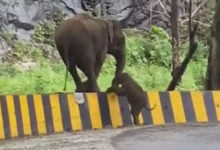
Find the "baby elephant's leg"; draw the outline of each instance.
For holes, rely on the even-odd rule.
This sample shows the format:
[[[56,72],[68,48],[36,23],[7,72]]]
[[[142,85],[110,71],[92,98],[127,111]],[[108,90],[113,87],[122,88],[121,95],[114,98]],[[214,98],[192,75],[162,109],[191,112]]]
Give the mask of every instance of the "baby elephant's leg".
[[[132,111],[131,112],[134,122],[135,125],[140,125],[139,117],[139,113],[136,113]]]

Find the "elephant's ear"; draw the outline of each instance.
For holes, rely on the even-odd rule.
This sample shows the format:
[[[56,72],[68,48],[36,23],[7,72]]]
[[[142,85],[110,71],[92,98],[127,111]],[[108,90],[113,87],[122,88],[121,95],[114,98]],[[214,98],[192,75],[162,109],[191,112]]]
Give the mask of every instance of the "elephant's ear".
[[[110,43],[113,41],[113,27],[114,25],[112,21],[108,21],[107,24],[108,35]]]

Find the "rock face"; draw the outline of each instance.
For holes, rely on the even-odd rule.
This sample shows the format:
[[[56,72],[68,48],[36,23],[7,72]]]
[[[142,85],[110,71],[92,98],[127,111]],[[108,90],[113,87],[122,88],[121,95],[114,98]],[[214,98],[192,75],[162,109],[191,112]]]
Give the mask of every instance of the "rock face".
[[[35,25],[47,19],[52,19],[54,15],[58,12],[64,13],[68,16],[90,9],[91,10],[99,11],[99,6],[96,0],[0,0],[0,28],[11,32],[16,33],[19,39],[28,39],[31,32],[33,32]],[[108,16],[115,19],[122,20],[126,18],[131,10],[129,9],[132,4],[132,0],[106,0],[106,7],[108,7]]]
[[[29,39],[29,36],[31,32],[33,32],[35,25],[42,21],[46,19],[50,19],[52,17],[53,13],[59,10],[64,12],[65,13],[70,14],[66,8],[65,7],[64,2],[51,0],[18,0],[20,1],[14,0],[0,0],[0,26],[2,30],[6,30],[17,34],[18,39]]]
[[[106,9],[106,17],[108,18],[120,20],[122,27],[134,27],[138,28],[147,29],[152,25],[156,25],[167,28],[169,25],[169,20],[170,6],[171,0],[159,0],[161,1],[153,0],[0,0],[0,31],[8,31],[15,34],[17,39],[24,39],[29,40],[34,31],[35,26],[40,23],[44,21],[49,19],[53,19],[55,15],[60,13],[65,14],[67,18],[74,15],[74,14],[86,11],[90,11],[94,15],[100,15],[101,9],[101,1],[105,1],[104,6]],[[188,0],[186,1],[181,1],[180,14],[182,16],[186,15],[188,3]],[[195,4],[203,0],[197,0]]]
[[[92,11],[96,16],[101,10],[101,0],[0,0],[0,29],[9,31],[16,34],[18,39],[29,39],[32,32],[35,26],[46,19],[53,19],[54,15],[60,12],[64,13],[68,16],[71,16],[77,13],[85,11]],[[170,10],[170,0],[159,0],[161,1],[149,0],[104,0],[104,5],[106,9],[106,17],[120,20],[123,27],[132,27],[143,28],[147,29],[150,25],[155,24],[163,27],[167,27],[169,14]],[[181,10],[181,13],[184,14],[185,10]]]

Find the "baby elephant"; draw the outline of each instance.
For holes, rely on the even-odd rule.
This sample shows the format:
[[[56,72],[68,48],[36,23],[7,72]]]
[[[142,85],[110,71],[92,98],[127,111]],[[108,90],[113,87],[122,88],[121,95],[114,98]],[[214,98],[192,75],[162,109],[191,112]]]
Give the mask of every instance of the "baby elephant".
[[[121,73],[121,74],[114,78],[112,82],[112,87],[108,88],[107,92],[114,92],[119,95],[124,95],[126,96],[131,107],[131,113],[134,119],[134,124],[139,124],[139,121],[138,116],[142,109],[145,108],[149,110],[153,110],[156,107],[155,104],[153,108],[148,108],[146,102],[146,95],[143,90],[133,78],[127,73]]]

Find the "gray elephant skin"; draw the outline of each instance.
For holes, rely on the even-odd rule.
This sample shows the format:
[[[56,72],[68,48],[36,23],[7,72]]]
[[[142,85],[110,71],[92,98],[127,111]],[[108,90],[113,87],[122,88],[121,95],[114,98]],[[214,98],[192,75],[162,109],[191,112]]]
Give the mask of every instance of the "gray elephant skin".
[[[99,91],[99,87],[97,83],[97,79],[99,75],[102,66],[106,57],[106,53],[113,55],[116,60],[116,67],[115,76],[119,75],[123,71],[125,64],[125,39],[119,22],[115,20],[105,20],[100,18],[96,18],[84,13],[80,13],[69,19],[64,20],[57,29],[55,33],[55,42],[60,55],[67,68],[71,74],[73,78],[76,85],[76,92],[95,92]],[[77,72],[76,66],[87,76],[88,80],[83,84]]]
[[[113,79],[111,87],[107,89],[106,93],[115,92],[117,95],[122,96],[126,96],[129,104],[130,104],[131,108],[131,111],[130,111],[132,115],[134,120],[134,124],[139,125],[140,123],[138,117],[141,111],[145,108],[150,111],[151,110],[152,110],[156,107],[156,103],[151,109],[148,105],[146,99],[146,94],[143,90],[141,86],[127,73],[125,72],[126,73],[122,73]]]

